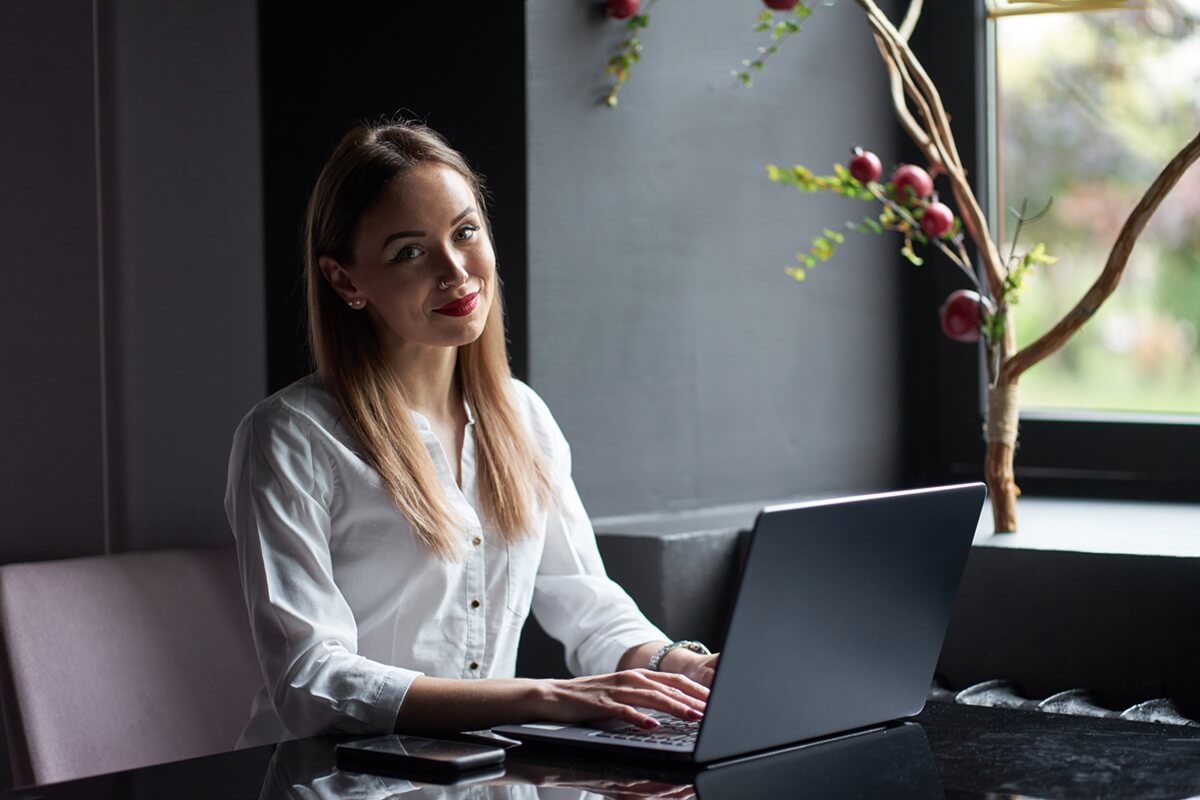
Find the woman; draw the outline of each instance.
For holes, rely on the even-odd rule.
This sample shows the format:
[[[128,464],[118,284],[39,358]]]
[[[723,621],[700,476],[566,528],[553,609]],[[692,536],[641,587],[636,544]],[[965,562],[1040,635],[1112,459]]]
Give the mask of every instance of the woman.
[[[480,180],[439,135],[420,125],[399,123],[356,128],[344,137],[317,180],[307,211],[305,253],[311,345],[318,371],[260,403],[244,419],[235,434],[226,497],[255,641],[265,680],[240,743],[251,745],[322,732],[453,731],[538,719],[566,722],[618,718],[651,729],[658,723],[638,707],[699,720],[717,659],[694,642],[670,643],[604,573],[590,524],[571,480],[569,447],[540,397],[509,375],[499,285]],[[519,632],[531,608],[547,631],[564,643],[574,680],[513,679]]]

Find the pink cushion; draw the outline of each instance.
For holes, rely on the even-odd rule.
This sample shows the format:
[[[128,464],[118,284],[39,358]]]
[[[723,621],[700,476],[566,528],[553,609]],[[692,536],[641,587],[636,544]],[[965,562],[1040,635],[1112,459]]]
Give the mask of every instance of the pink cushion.
[[[252,645],[232,548],[147,552],[0,567],[0,686],[16,785],[52,782],[231,750],[248,717],[251,701],[262,680]]]

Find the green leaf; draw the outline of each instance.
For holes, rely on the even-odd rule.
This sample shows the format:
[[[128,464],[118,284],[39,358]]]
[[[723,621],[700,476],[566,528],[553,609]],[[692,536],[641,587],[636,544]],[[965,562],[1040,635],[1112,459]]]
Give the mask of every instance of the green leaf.
[[[1057,263],[1058,257],[1048,255],[1046,252],[1044,243],[1039,242],[1027,253],[1027,257],[1032,263],[1047,264]]]
[[[985,335],[991,341],[998,341],[1003,337],[1006,326],[1007,318],[1006,312],[998,312],[994,314],[985,314],[983,322],[983,327]]]
[[[873,232],[880,235],[883,231],[883,227],[874,219],[868,216],[863,218],[863,224]]]
[[[816,259],[812,256],[806,256],[804,260],[805,265],[810,268],[814,267],[816,264]]]
[[[830,240],[838,244],[844,243],[845,239],[844,235],[839,232],[826,228],[823,231],[824,236]]]
[[[835,248],[833,244],[827,239],[823,237],[817,237],[813,242],[812,255],[821,261],[827,261],[833,256]]]
[[[798,3],[794,9],[794,14],[801,19],[807,19],[813,11],[802,3]]]
[[[920,266],[924,263],[923,259],[916,255],[912,248],[912,240],[906,239],[904,244],[901,249],[901,254],[911,263],[916,266]]]
[[[798,281],[803,281],[806,276],[805,269],[798,267],[786,267],[786,272]]]
[[[777,165],[771,164],[767,164],[766,168],[769,180],[773,182],[777,182],[781,180],[783,175],[782,171]]]

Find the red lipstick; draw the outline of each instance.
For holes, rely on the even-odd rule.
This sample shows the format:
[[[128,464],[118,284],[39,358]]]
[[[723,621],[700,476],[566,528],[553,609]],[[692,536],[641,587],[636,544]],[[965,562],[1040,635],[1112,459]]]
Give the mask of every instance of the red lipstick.
[[[474,311],[478,304],[478,290],[461,298],[452,301],[434,309],[434,312],[449,316],[460,317],[467,315]]]

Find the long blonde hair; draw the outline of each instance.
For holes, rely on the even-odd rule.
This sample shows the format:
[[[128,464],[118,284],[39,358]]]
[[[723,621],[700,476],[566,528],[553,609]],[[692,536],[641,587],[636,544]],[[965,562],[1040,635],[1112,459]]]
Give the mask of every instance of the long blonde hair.
[[[431,458],[412,421],[403,386],[385,364],[376,332],[366,315],[350,310],[324,278],[317,261],[326,255],[345,265],[353,261],[353,238],[359,221],[379,198],[389,181],[422,163],[436,163],[453,169],[469,183],[490,237],[482,181],[437,132],[417,123],[390,122],[356,127],[344,136],[318,177],[308,205],[305,229],[305,265],[310,345],[316,367],[339,406],[348,427],[362,449],[361,455],[377,471],[388,494],[410,523],[417,538],[443,560],[454,560],[462,551],[462,521],[452,513]],[[501,295],[498,287],[482,334],[477,340],[459,348],[455,374],[465,399],[474,411],[478,492],[486,518],[511,542],[530,530],[536,507],[549,499],[550,485],[547,467],[513,403]]]

